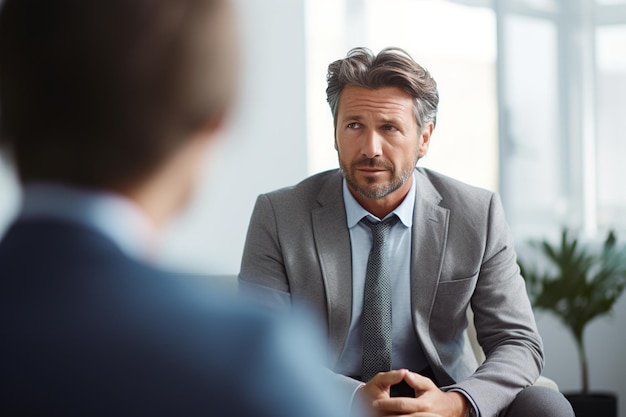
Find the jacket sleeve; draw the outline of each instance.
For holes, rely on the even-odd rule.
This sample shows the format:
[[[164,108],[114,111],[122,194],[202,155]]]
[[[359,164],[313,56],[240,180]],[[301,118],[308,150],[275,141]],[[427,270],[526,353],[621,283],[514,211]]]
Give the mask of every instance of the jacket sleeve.
[[[292,301],[287,262],[283,259],[290,250],[284,250],[280,237],[277,216],[269,196],[261,194],[257,199],[251,219],[245,244],[239,279],[239,291],[241,295],[281,315],[299,313],[300,309],[306,307]],[[327,369],[327,375],[332,382],[336,394],[341,400],[344,416],[353,415],[364,416],[364,410],[356,410],[357,404],[352,404],[357,389],[361,386],[361,382]]]
[[[269,198],[265,195],[260,195],[257,199],[250,222],[245,243],[240,272],[238,277],[240,293],[257,301],[273,310],[286,312],[290,310],[291,303],[290,288],[277,231],[276,218]]]
[[[482,417],[495,416],[511,402],[522,388],[532,385],[541,373],[544,362],[542,342],[537,330],[533,313],[526,291],[525,283],[518,266],[512,239],[506,223],[503,210],[498,196],[493,193],[489,206],[484,254],[477,281],[471,301],[478,341],[485,353],[486,359],[473,375],[451,386],[461,389],[473,399]]]

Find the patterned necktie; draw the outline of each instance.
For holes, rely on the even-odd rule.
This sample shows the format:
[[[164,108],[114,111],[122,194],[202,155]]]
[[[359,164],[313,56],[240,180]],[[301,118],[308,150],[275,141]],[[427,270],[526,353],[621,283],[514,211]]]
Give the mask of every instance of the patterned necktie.
[[[385,245],[391,227],[398,221],[398,217],[394,216],[383,221],[375,223],[364,217],[361,221],[372,230],[373,240],[367,266],[362,316],[362,352],[361,375],[363,381],[367,382],[379,372],[391,371],[392,333],[391,282],[390,278],[389,261],[385,255]]]

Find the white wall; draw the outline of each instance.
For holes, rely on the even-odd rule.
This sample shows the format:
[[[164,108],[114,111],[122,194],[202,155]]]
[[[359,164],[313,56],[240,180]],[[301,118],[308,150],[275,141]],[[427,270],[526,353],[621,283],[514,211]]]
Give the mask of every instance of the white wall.
[[[243,48],[242,54],[243,66],[240,97],[220,150],[212,160],[201,186],[196,200],[182,218],[171,228],[162,250],[166,263],[185,269],[223,274],[234,274],[238,272],[249,219],[257,195],[283,186],[290,185],[304,178],[307,173],[305,51],[304,0],[272,0],[254,1],[238,0]]]

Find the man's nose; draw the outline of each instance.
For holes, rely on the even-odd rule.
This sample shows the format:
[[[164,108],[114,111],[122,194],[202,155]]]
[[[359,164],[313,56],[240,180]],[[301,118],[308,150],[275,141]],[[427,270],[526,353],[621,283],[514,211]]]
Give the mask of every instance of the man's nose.
[[[373,158],[382,155],[382,145],[383,139],[379,133],[375,130],[371,130],[366,132],[362,145],[362,153],[368,158]]]

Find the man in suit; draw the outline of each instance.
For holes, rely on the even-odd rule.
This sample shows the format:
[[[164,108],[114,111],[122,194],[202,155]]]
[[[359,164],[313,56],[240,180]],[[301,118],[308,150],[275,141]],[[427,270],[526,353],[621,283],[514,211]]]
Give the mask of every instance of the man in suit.
[[[239,279],[241,289],[281,309],[303,304],[314,309],[326,324],[328,339],[328,364],[349,392],[382,415],[406,415],[426,411],[450,417],[478,416],[572,416],[571,407],[559,392],[532,386],[542,370],[544,360],[541,343],[498,195],[473,187],[427,169],[416,168],[417,160],[426,154],[436,121],[438,98],[437,86],[430,74],[401,49],[388,48],[376,55],[364,48],[357,48],[329,66],[327,96],[334,119],[335,142],[340,168],[313,176],[292,187],[261,195],[256,203],[249,228]],[[472,307],[479,340],[487,359],[478,367],[466,336],[467,310]],[[376,225],[387,227],[386,237],[373,243]]]
[[[23,207],[0,244],[0,415],[136,416],[345,416],[326,378],[316,341],[304,324],[279,321],[237,301],[206,279],[160,271],[152,263],[158,233],[187,202],[197,175],[221,125],[234,93],[236,66],[234,15],[226,0],[4,0],[0,14],[0,110],[3,148],[11,153],[23,186]]]

